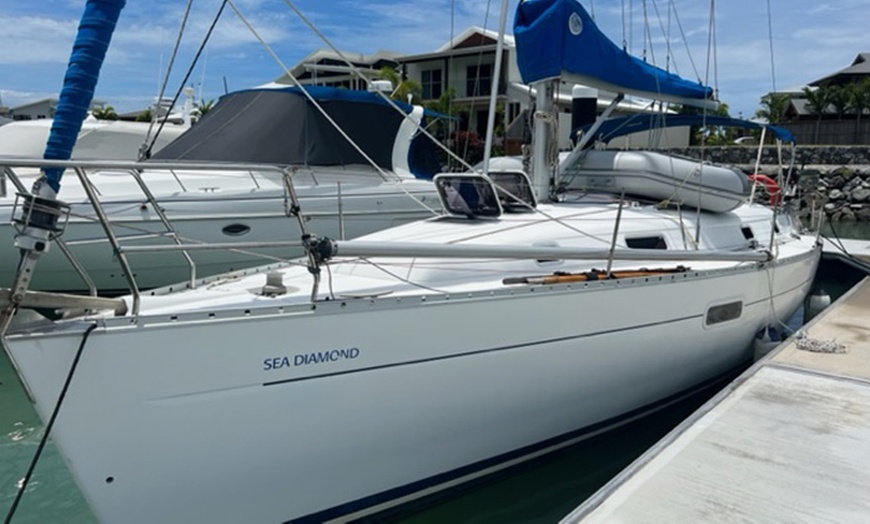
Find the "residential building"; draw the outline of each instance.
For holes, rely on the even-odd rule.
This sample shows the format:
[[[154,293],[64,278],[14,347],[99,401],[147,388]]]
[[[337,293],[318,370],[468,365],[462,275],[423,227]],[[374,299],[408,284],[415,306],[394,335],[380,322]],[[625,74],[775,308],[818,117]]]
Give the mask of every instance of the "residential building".
[[[14,107],[9,111],[13,120],[27,120],[50,119],[54,117],[58,101],[56,98],[47,98]],[[93,100],[91,104],[91,110],[101,109],[105,107],[105,102],[100,100]]]
[[[496,32],[478,27],[469,27],[433,52],[409,55],[381,51],[369,56],[352,53],[342,53],[356,68],[370,79],[378,78],[381,67],[388,66],[397,70],[403,78],[420,85],[423,104],[435,102],[449,89],[453,90],[450,112],[458,117],[458,121],[452,124],[452,131],[468,132],[462,136],[474,135],[474,139],[484,139],[486,132],[491,91],[495,75],[495,61],[498,36]],[[535,102],[530,86],[523,84],[515,56],[515,42],[512,36],[506,34],[496,101],[503,108],[502,121],[496,124],[503,129],[506,140],[501,145],[506,154],[519,154],[521,144],[529,138],[529,109]],[[337,54],[328,50],[316,50],[289,70],[302,84],[337,86],[352,89],[366,89],[366,83],[358,78]],[[559,147],[564,150],[570,148],[572,92],[574,85],[562,84],[557,99],[557,108],[565,116],[559,119]],[[689,145],[689,128],[672,128],[656,135],[662,147],[677,147]],[[635,113],[647,110],[647,105],[628,100],[620,103],[614,115]],[[614,94],[601,92],[598,97],[597,109],[601,110],[613,100]],[[620,142],[639,145],[646,144],[646,138],[635,136]],[[276,85],[293,85],[292,80],[285,74],[274,81]]]
[[[365,90],[367,86],[365,81],[352,71],[345,60],[349,61],[357,71],[370,79],[374,79],[378,77],[382,68],[387,67],[398,69],[397,53],[382,50],[370,55],[342,51],[340,55],[332,50],[318,49],[304,58],[289,71],[302,85],[316,85],[338,87],[356,90]],[[276,79],[273,83],[283,85],[294,85],[292,79],[285,73]]]
[[[849,86],[856,86],[870,77],[870,52],[863,52],[858,54],[850,65],[811,82],[806,85],[776,93],[788,97],[788,103],[781,124],[791,130],[800,144],[835,144],[839,145],[858,144],[866,144],[870,139],[870,126],[866,114],[870,108],[860,108],[860,114],[850,99],[851,92],[845,89]],[[814,91],[819,89],[832,90],[829,94],[839,97],[839,101],[832,100],[821,112],[813,107],[804,90]]]

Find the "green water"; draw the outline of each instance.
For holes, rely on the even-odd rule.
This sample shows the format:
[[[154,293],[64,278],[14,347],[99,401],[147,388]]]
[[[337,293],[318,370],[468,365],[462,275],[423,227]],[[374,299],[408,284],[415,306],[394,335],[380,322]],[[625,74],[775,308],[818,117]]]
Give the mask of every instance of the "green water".
[[[832,240],[838,237],[844,239],[859,239],[870,240],[870,224],[863,222],[842,222],[834,223],[826,222],[821,226],[822,234],[832,239]]]
[[[42,435],[43,425],[26,396],[12,369],[4,351],[0,350],[0,518],[5,518],[18,490],[19,482],[24,476]],[[50,441],[44,450],[12,522],[19,524],[42,524],[53,523],[76,524],[89,524],[97,522],[75,484],[56,447]]]

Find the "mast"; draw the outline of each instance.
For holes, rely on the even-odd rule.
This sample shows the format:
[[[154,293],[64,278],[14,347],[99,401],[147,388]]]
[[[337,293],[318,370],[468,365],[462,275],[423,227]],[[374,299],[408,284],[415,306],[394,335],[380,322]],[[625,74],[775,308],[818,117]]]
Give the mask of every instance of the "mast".
[[[483,173],[484,175],[488,174],[493,140],[495,116],[496,110],[498,91],[500,80],[505,31],[508,7],[508,0],[502,0],[497,43],[494,70],[490,96],[484,154]]]
[[[548,118],[553,112],[554,102],[553,102],[556,83],[550,79],[534,83],[535,99],[534,132],[533,139],[532,162],[532,177],[537,201],[541,202],[549,198],[550,188],[550,176],[549,153],[552,134],[550,126],[556,124]]]

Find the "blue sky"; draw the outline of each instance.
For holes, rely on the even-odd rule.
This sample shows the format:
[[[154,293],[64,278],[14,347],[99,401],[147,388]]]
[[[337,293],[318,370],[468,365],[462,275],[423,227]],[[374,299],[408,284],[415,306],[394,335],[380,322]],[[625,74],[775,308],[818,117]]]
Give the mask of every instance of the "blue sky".
[[[766,0],[721,0],[715,3],[715,68],[706,66],[710,2],[702,0],[584,0],[580,3],[593,13],[599,25],[616,43],[626,39],[637,57],[646,51],[648,59],[664,66],[669,40],[676,69],[683,77],[705,79],[720,90],[720,98],[730,106],[732,115],[751,116],[758,107],[759,97],[773,88]],[[451,38],[451,24],[456,34],[473,25],[496,29],[500,2],[491,0],[291,0],[339,49],[369,54],[382,49],[406,53],[432,52]],[[775,82],[778,89],[802,85],[849,65],[859,52],[870,51],[867,22],[868,0],[842,0],[827,2],[803,0],[771,0]],[[3,105],[11,106],[58,95],[84,0],[3,1],[0,11],[0,27],[4,27],[4,44],[0,49],[0,95]],[[186,0],[127,0],[95,94],[122,112],[147,107],[156,94],[176,39]],[[205,100],[222,95],[224,76],[231,91],[271,81],[283,72],[228,6],[202,59],[188,81]],[[324,43],[280,0],[234,0],[238,7],[289,68]],[[176,90],[221,0],[194,0],[192,14],[168,89]],[[683,30],[679,31],[672,15],[667,39],[669,4],[674,6]],[[644,14],[650,22],[651,37],[644,36]],[[518,0],[510,1],[510,21]]]

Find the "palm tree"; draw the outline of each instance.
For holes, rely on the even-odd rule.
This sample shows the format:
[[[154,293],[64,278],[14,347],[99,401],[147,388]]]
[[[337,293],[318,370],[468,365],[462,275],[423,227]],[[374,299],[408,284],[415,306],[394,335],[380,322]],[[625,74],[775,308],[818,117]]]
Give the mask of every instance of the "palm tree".
[[[115,110],[112,106],[108,105],[100,109],[93,110],[91,114],[98,120],[118,120],[118,115]]]
[[[854,139],[856,144],[862,143],[860,130],[861,126],[861,118],[866,109],[870,109],[870,78],[864,78],[861,82],[855,83],[849,85],[850,93],[850,110],[854,110],[857,116],[856,120],[855,133]]]
[[[755,117],[766,120],[770,124],[778,123],[783,120],[790,101],[789,96],[783,93],[775,93],[771,92],[761,97],[760,102],[762,107],[755,112]]]
[[[819,130],[822,116],[826,111],[831,102],[830,97],[830,91],[825,84],[814,89],[807,86],[802,89],[806,99],[806,109],[812,114],[818,115],[814,143],[818,144],[819,134]]]
[[[194,103],[194,108],[192,112],[192,115],[198,118],[201,118],[213,108],[215,102],[213,99],[206,101],[202,99],[198,102]]]
[[[847,111],[851,103],[851,89],[846,86],[836,85],[830,85],[828,87],[830,103],[834,108],[834,110],[838,117],[838,119],[842,119],[842,117]]]
[[[393,100],[400,100],[404,102],[413,103],[422,97],[422,86],[417,82],[403,78],[393,67],[385,66],[379,70],[379,78],[390,81],[393,87],[393,91],[390,96]]]

